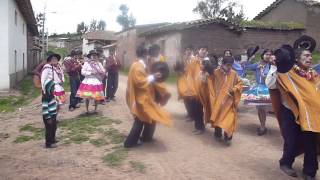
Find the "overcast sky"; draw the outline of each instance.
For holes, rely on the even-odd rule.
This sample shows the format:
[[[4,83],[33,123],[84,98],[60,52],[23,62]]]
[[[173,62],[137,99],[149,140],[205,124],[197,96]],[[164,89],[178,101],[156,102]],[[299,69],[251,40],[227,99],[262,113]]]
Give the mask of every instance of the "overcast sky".
[[[47,19],[46,26],[50,34],[55,33],[60,33],[75,32],[78,23],[82,21],[89,24],[92,19],[103,20],[107,23],[106,30],[119,31],[121,28],[116,21],[116,17],[120,14],[119,7],[121,4],[125,4],[129,7],[130,11],[136,19],[138,24],[144,24],[164,22],[178,22],[198,19],[201,17],[192,12],[198,1],[199,0],[31,0],[35,13],[43,12],[46,5],[46,13]],[[273,2],[275,0],[238,0],[238,2],[243,5],[245,16],[251,19]]]

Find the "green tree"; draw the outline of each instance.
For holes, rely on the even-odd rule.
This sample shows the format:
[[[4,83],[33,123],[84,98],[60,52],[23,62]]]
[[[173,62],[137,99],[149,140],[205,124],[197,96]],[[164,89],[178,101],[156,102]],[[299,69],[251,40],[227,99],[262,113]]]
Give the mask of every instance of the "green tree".
[[[123,30],[127,29],[131,27],[134,27],[136,23],[136,19],[134,18],[133,14],[128,15],[129,9],[126,5],[122,4],[123,5],[120,5],[119,9],[121,12],[121,13],[117,18],[117,22],[121,25]]]
[[[97,25],[97,27],[96,25],[97,30],[105,30],[106,26],[106,22],[102,20],[100,20]]]
[[[203,0],[198,2],[197,6],[193,9],[193,12],[200,14],[203,19],[212,18],[216,19],[219,18],[227,20],[232,22],[239,23],[246,18],[243,11],[243,7],[236,2],[235,2],[231,0]],[[240,11],[238,12],[235,11],[235,8],[240,8]]]
[[[75,31],[79,34],[83,34],[87,32],[88,30],[88,26],[83,22],[82,22],[78,24],[77,27],[77,31]]]

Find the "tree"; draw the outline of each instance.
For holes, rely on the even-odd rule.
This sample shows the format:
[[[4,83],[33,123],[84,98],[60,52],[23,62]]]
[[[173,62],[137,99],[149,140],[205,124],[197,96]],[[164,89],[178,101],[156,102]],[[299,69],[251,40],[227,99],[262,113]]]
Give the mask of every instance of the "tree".
[[[97,30],[97,20],[93,19],[90,23],[89,28],[90,33],[91,32]]]
[[[83,34],[87,32],[88,30],[88,26],[83,22],[82,22],[78,24],[77,27],[77,31],[75,31],[79,34]]]
[[[193,12],[200,14],[202,18],[206,18],[204,19],[211,18],[217,19],[219,18],[227,20],[236,23],[240,23],[243,19],[244,21],[245,17],[243,11],[243,7],[237,3],[231,0],[203,0],[199,2],[198,2],[197,6],[193,10]],[[237,8],[240,7],[240,11],[237,13],[234,8]]]
[[[97,27],[96,25],[97,30],[105,30],[106,26],[106,22],[102,20],[100,20],[97,25]]]
[[[127,29],[131,27],[134,27],[136,23],[136,19],[134,18],[133,14],[130,14],[130,16],[128,16],[129,9],[126,5],[122,4],[123,5],[120,5],[119,9],[121,12],[121,13],[117,18],[117,22],[121,25],[123,30]]]

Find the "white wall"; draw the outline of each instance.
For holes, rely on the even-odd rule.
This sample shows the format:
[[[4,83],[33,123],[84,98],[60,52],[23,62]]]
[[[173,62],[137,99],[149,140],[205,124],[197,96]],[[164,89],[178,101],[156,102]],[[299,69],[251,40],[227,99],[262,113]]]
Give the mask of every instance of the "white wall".
[[[8,14],[9,24],[9,74],[13,74],[15,73],[23,70],[23,67],[26,71],[27,67],[27,36],[26,21],[25,21],[14,0],[9,0],[9,10]],[[17,12],[18,16],[17,20],[17,24],[15,24],[15,11]],[[16,50],[17,52],[17,56],[16,65],[15,62],[15,55],[14,51]],[[24,68],[23,65],[23,53],[24,55]],[[24,28],[24,33],[23,31]]]
[[[93,50],[94,48],[94,43],[92,43],[88,44],[88,40],[84,38],[83,41],[82,49],[83,53],[84,54],[88,54],[90,50]]]
[[[0,91],[3,90],[8,90],[10,85],[9,76],[9,66],[8,61],[9,57],[8,46],[9,45],[8,40],[9,39],[8,35],[9,31],[8,24],[8,5],[10,0],[0,0],[0,20],[1,24],[0,29],[0,69],[1,67],[0,74]]]

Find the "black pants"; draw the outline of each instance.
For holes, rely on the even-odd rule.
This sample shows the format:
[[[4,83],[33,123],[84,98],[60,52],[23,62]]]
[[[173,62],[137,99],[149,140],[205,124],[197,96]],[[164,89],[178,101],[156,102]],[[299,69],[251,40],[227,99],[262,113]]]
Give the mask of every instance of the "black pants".
[[[142,122],[137,118],[135,118],[133,125],[129,134],[124,143],[124,147],[131,147],[136,146],[141,135],[141,140],[145,142],[150,141],[152,140],[155,130],[156,126],[156,123],[151,124]],[[141,133],[142,131],[142,135]]]
[[[108,73],[107,86],[107,97],[110,98],[114,98],[116,92],[118,88],[118,80],[119,76],[118,72],[114,73]]]
[[[199,100],[193,99],[192,99],[190,103],[191,104],[190,108],[191,106],[191,111],[192,117],[194,120],[195,129],[198,130],[204,130],[205,128],[203,116],[204,116],[203,110],[203,106],[202,106],[201,102],[197,101]]]
[[[78,89],[80,85],[80,81],[79,77],[74,77],[70,76],[70,89],[71,93],[70,96],[70,101],[69,108],[75,108],[78,103],[80,102],[80,98],[76,97],[76,94]]]
[[[184,103],[187,113],[188,117],[192,118],[193,120],[192,115],[192,100],[189,98],[184,98]]]
[[[50,119],[44,119],[44,118],[43,116],[43,121],[45,125],[45,142],[46,146],[50,146],[50,145],[55,143],[55,138],[56,134],[57,126],[56,116],[52,116],[52,118]]]
[[[280,165],[287,165],[291,168],[296,156],[298,155],[300,146],[303,145],[304,151],[304,159],[303,170],[304,174],[315,177],[318,168],[317,153],[317,133],[306,131],[301,131],[300,127],[295,121],[294,115],[293,115],[292,111],[283,106],[282,106],[280,111],[281,115],[280,117],[281,119],[280,123],[284,139],[283,154],[282,158],[280,160]],[[299,142],[303,142],[303,144],[299,144]]]

